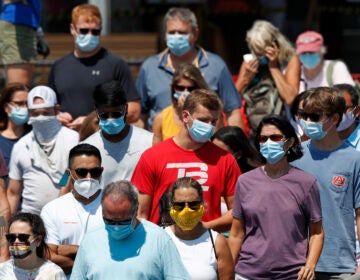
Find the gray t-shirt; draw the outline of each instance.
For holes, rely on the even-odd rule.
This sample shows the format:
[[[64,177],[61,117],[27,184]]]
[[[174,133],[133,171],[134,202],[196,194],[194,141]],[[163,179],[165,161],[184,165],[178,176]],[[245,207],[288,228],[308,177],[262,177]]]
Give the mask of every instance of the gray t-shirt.
[[[128,135],[121,141],[116,143],[110,142],[104,138],[100,130],[96,132],[82,142],[90,144],[98,148],[100,151],[102,159],[102,165],[104,169],[102,176],[101,183],[104,186],[112,182],[123,180],[130,180],[134,170],[143,152],[152,146],[153,137],[153,133],[135,126],[130,125],[130,129]]]
[[[246,234],[239,256],[236,263],[235,271],[246,278],[253,279],[277,279],[281,274],[281,279],[297,279],[297,274],[306,261],[308,245],[308,224],[322,220],[319,193],[315,177],[296,168],[292,168],[288,173],[276,179],[271,178],[266,175],[261,167],[240,175],[237,182],[233,207],[233,216],[238,219],[242,218],[245,222]]]

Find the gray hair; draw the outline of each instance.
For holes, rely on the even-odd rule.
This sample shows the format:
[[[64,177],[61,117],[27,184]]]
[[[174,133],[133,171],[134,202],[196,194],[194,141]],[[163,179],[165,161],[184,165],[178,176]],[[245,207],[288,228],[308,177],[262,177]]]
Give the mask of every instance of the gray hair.
[[[125,197],[129,199],[131,203],[132,209],[132,213],[135,213],[137,210],[139,202],[138,201],[138,191],[136,187],[129,181],[125,180],[119,180],[121,181],[114,182],[107,185],[104,189],[102,193],[101,202],[103,204],[104,199],[109,196],[111,200],[116,202],[119,199]]]
[[[197,20],[195,14],[189,9],[187,8],[173,7],[168,10],[164,17],[163,24],[163,33],[165,36],[166,28],[167,20],[178,19],[182,21],[187,21],[191,22],[192,30],[193,31],[198,28]]]

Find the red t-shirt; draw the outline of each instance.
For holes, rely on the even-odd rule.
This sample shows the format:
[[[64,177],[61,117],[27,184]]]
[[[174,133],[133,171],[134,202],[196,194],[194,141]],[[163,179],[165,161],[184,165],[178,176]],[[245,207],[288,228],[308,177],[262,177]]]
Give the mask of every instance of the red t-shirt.
[[[202,186],[205,205],[205,212],[203,217],[203,221],[209,221],[221,216],[221,196],[226,197],[233,196],[236,182],[238,177],[241,173],[239,168],[233,156],[215,145],[210,141],[206,143],[200,148],[194,151],[186,150],[176,145],[172,137],[150,148],[143,153],[136,167],[132,177],[131,182],[137,187],[140,192],[151,196],[149,216],[149,220],[154,223],[158,223],[160,218],[159,201],[164,193],[170,189],[172,184],[179,178],[184,177],[192,177],[198,181]]]

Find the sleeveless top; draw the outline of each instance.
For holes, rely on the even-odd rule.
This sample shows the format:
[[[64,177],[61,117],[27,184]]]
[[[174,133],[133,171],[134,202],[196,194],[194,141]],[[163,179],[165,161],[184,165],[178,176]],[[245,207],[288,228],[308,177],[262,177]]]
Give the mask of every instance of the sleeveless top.
[[[178,238],[172,231],[170,227],[166,227],[165,230],[172,238],[177,248],[183,262],[188,272],[193,280],[217,280],[217,262],[214,250],[208,230],[204,232],[201,236],[196,239],[192,240],[183,240]],[[212,235],[215,243],[218,234],[216,231],[211,230]]]
[[[172,105],[167,107],[162,111],[162,136],[163,140],[165,140],[174,136],[179,133],[181,128],[175,123],[174,118],[174,108]]]

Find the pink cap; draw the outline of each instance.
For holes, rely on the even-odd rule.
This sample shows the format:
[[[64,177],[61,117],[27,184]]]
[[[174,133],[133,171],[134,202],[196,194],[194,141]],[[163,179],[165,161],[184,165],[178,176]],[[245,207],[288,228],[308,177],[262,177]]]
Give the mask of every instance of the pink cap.
[[[296,50],[297,54],[299,54],[307,52],[319,52],[324,41],[322,35],[314,31],[306,31],[298,36],[296,41],[296,45],[297,49]]]

